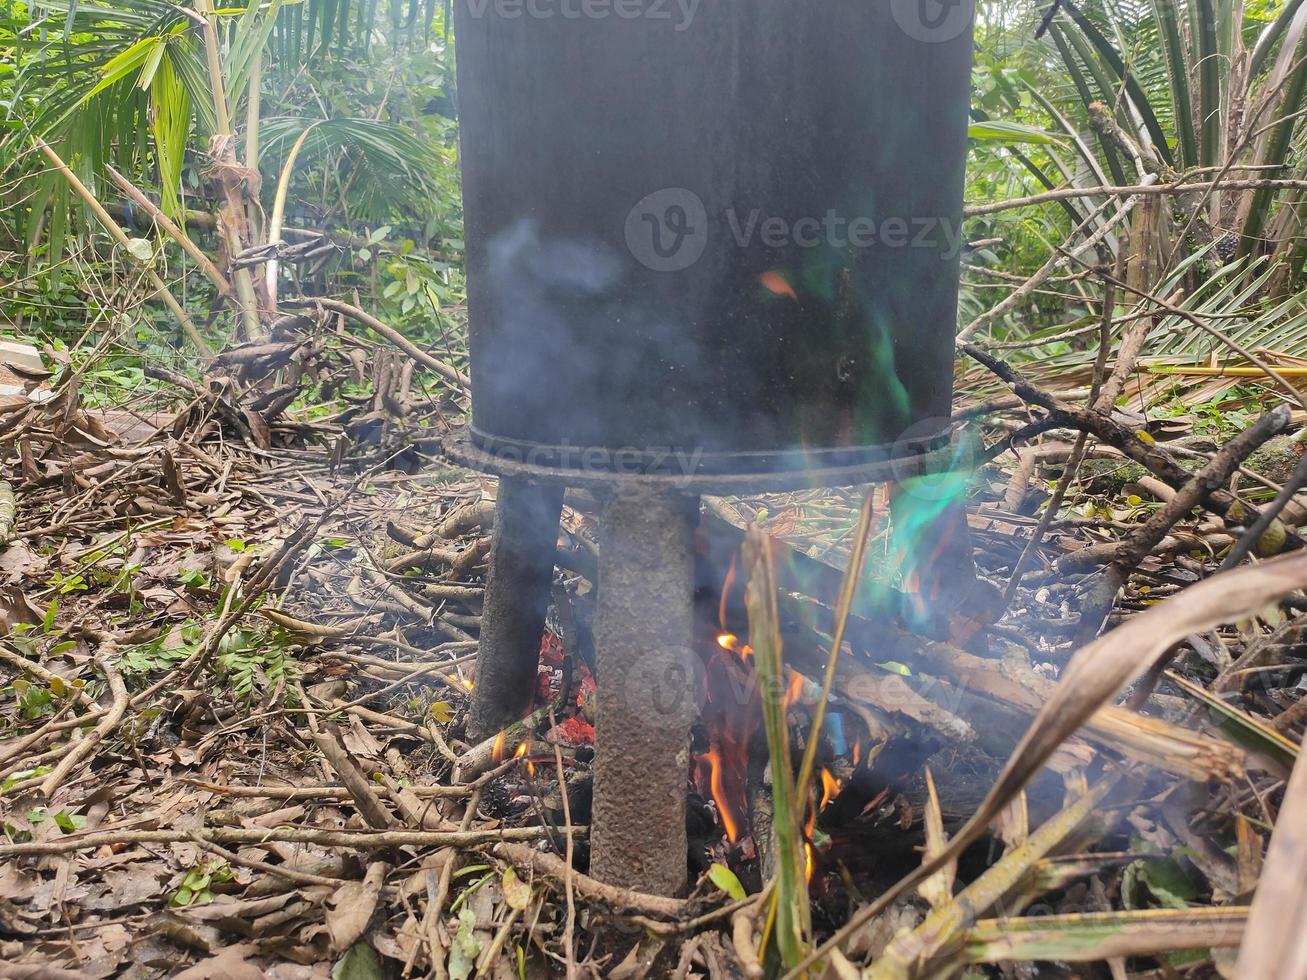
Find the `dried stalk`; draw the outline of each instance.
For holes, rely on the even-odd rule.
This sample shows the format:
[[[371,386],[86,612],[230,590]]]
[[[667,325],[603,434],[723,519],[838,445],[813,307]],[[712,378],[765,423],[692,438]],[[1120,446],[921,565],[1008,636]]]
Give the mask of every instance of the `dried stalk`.
[[[785,689],[785,667],[783,663],[770,537],[760,531],[750,531],[745,540],[744,555],[749,577],[746,592],[750,631],[749,638],[753,647],[771,767],[777,875],[774,894],[775,936],[783,964],[792,969],[802,958],[810,932],[810,910],[804,873],[803,841],[798,832],[801,820],[795,820],[797,791],[794,783],[786,711],[782,693]]]
[[[111,165],[106,165],[106,171],[111,179],[127,197],[150,216],[154,223],[164,230],[196,263],[224,297],[233,296],[232,285],[203,251],[147,196],[137,188],[123,175]]]
[[[109,214],[94,195],[47,143],[39,137],[34,137],[35,144],[64,177],[114,240],[134,262],[140,266],[158,296],[174,315],[186,336],[201,355],[206,358],[212,356],[212,351],[201,335],[193,322],[164,282],[150,265],[137,258],[132,251],[128,236]]]
[[[12,485],[6,481],[0,481],[0,550],[7,544],[12,534],[16,522],[17,508],[16,498]]]
[[[368,327],[398,347],[410,357],[465,390],[470,389],[471,381],[467,375],[446,364],[420,348],[398,331],[357,307],[341,301],[324,297],[286,299],[283,305],[294,307],[315,306],[344,315]]]
[[[323,847],[340,847],[370,850],[400,847],[472,847],[504,842],[528,842],[547,838],[551,829],[543,827],[506,828],[493,830],[429,831],[400,830],[374,831],[325,830],[292,827],[256,828],[206,828],[199,830],[110,830],[70,835],[52,840],[0,845],[0,859],[73,853],[106,845],[165,844],[190,841],[192,833],[207,841],[230,844],[255,845],[276,842],[312,844]],[[588,827],[576,827],[577,833],[588,833]]]

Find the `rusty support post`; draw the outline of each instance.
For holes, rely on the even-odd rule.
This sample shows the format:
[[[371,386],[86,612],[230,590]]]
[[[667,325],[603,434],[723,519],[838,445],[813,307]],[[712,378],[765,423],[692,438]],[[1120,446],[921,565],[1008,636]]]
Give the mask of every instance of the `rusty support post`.
[[[674,895],[684,889],[687,875],[686,796],[690,728],[701,686],[701,674],[692,645],[693,540],[698,498],[638,486],[620,490],[606,506],[600,552],[600,583],[594,631],[598,677],[591,873],[601,880],[651,894]]]
[[[551,592],[552,576],[563,495],[563,487],[507,477],[499,480],[495,528],[485,595],[468,736],[476,744],[521,718],[529,709],[535,688],[541,638]]]

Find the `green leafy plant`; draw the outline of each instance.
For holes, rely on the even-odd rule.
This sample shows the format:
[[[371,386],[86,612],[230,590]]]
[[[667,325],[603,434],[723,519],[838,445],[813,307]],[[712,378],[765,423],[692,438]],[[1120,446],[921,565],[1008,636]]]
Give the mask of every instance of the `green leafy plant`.
[[[178,908],[205,904],[213,900],[214,896],[213,886],[233,881],[234,875],[229,865],[217,858],[200,862],[187,872],[178,888],[170,898],[169,905]]]
[[[257,694],[274,691],[298,675],[298,665],[287,650],[291,638],[282,631],[268,632],[256,629],[235,629],[224,637],[215,660],[236,698],[247,699]]]
[[[198,650],[203,637],[202,625],[192,621],[187,621],[166,631],[155,639],[145,643],[124,646],[119,649],[118,667],[124,674],[137,675],[168,669],[185,660]]]

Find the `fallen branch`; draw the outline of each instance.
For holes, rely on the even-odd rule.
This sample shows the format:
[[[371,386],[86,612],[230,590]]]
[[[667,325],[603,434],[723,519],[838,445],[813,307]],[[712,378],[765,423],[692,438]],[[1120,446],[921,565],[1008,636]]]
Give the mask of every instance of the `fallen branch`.
[[[1139,565],[1166,536],[1176,524],[1190,513],[1210,490],[1223,486],[1243,461],[1269,439],[1288,425],[1291,415],[1289,407],[1282,405],[1263,416],[1224,445],[1199,472],[1164,505],[1118,546],[1116,554],[1091,592],[1082,615],[1082,623],[1096,633],[1118,592]]]
[[[213,843],[253,845],[275,842],[312,844],[323,847],[350,847],[367,850],[401,847],[470,847],[501,842],[523,842],[548,838],[550,830],[544,827],[505,828],[494,830],[442,831],[423,831],[401,830],[376,831],[323,830],[314,828],[276,827],[272,828],[206,828],[198,830],[108,830],[72,835],[52,840],[0,845],[0,859],[68,853],[109,845],[180,843],[193,840],[192,835]],[[576,827],[577,832],[588,833],[589,827]]]
[[[589,876],[573,870],[569,876],[577,894],[590,901],[598,901],[616,909],[623,909],[663,918],[681,918],[689,907],[687,901],[641,893],[605,883]],[[494,846],[493,853],[525,871],[533,871],[549,876],[561,884],[567,880],[569,868],[560,858],[522,844],[502,843]]]
[[[1222,190],[1290,189],[1307,190],[1307,180],[1255,178],[1189,183],[1181,181],[1163,184],[1143,184],[1122,186],[1070,187],[1058,188],[1033,195],[969,207],[964,211],[966,218],[1001,212],[1007,210],[1073,199],[1107,196],[1121,197],[1136,196],[1161,196],[1210,190],[1218,187]]]
[[[499,733],[486,739],[460,756],[456,771],[459,780],[465,781],[483,773],[512,754],[518,745],[529,740],[541,724],[549,717],[550,705],[545,705],[524,718],[509,725]]]
[[[189,839],[204,850],[217,856],[229,864],[243,866],[264,873],[279,877],[297,884],[309,886],[325,886],[336,888],[348,883],[346,879],[334,878],[301,871],[282,865],[274,865],[251,858],[244,857],[196,834],[192,834]]]
[[[218,784],[184,777],[179,780],[188,785],[216,794],[238,798],[285,800],[325,800],[350,798],[350,790],[344,786],[309,786],[273,785],[253,786]],[[471,791],[469,786],[453,786],[433,785],[408,787],[409,791],[420,797],[467,796]]]
[[[0,642],[0,659],[23,671],[27,672],[47,686],[52,686],[57,680],[62,681],[61,677],[40,664],[25,657]],[[71,698],[84,707],[98,711],[98,706],[94,700],[80,688],[65,684]]]
[[[344,315],[368,327],[398,347],[416,361],[466,390],[470,389],[471,381],[467,375],[424,351],[398,331],[359,308],[338,300],[321,297],[282,300],[283,305],[293,307],[317,307]]]
[[[348,790],[360,815],[373,827],[385,830],[395,826],[396,821],[381,803],[376,793],[372,790],[367,778],[350,754],[341,746],[338,735],[332,726],[327,726],[327,731],[316,731],[312,733],[313,739],[329,764],[337,773]]]
[[[959,348],[990,370],[1028,403],[1046,409],[1057,425],[1088,432],[1143,466],[1173,488],[1180,489],[1189,483],[1193,475],[1167,451],[1150,438],[1136,432],[1105,413],[1072,407],[1040,389],[1008,364],[972,344],[960,344]],[[1257,522],[1262,513],[1232,492],[1219,488],[1206,488],[1200,503],[1235,525],[1247,525]],[[1295,531],[1287,528],[1282,550],[1297,550],[1307,547],[1307,542]]]
[[[40,785],[41,794],[48,797],[55,791],[68,775],[88,757],[99,743],[117,726],[128,708],[129,700],[127,689],[119,671],[109,662],[108,655],[114,651],[112,643],[108,642],[102,646],[94,660],[108,682],[113,698],[112,705],[93,730],[81,740],[73,744],[72,749],[46,777]],[[18,789],[25,784],[20,784],[12,789]]]

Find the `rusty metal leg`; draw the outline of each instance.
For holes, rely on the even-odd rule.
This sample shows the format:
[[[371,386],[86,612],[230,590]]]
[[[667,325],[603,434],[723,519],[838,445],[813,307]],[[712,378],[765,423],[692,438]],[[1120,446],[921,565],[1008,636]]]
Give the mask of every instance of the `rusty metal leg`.
[[[684,888],[687,874],[685,817],[690,727],[699,690],[699,673],[692,645],[693,534],[698,502],[693,497],[634,487],[620,491],[606,507],[600,553],[600,583],[594,631],[598,676],[591,873],[601,880],[652,894],[673,895]]]
[[[552,576],[563,495],[563,487],[537,484],[518,478],[501,478],[498,488],[495,529],[485,594],[468,736],[474,742],[489,738],[527,712],[535,687],[540,644],[551,591]]]

